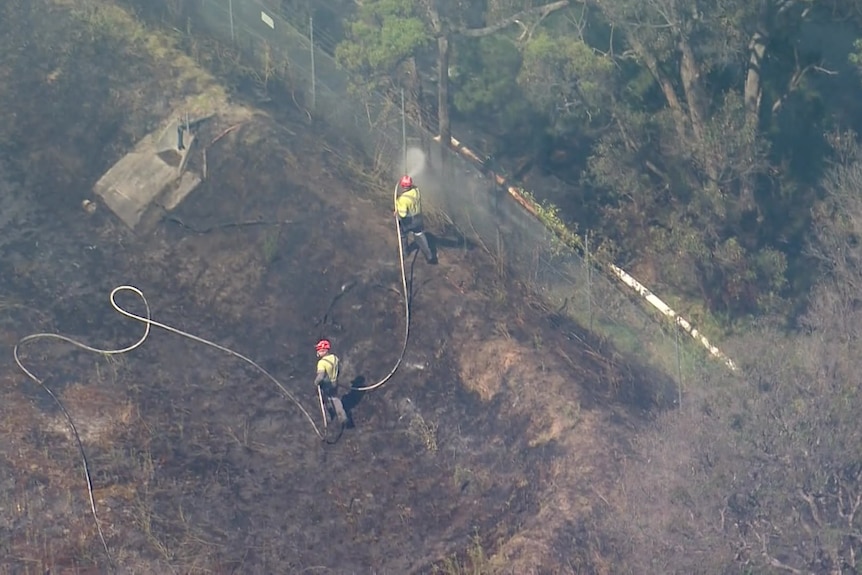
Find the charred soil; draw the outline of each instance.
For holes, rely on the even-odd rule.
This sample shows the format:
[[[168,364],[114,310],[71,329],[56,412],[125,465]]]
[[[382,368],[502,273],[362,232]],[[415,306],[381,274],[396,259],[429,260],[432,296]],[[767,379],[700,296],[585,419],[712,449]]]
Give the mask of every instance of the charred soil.
[[[601,571],[614,557],[589,529],[628,449],[625,439],[639,427],[650,405],[648,385],[619,359],[608,360],[576,326],[568,325],[500,274],[484,252],[452,230],[433,226],[441,264],[433,268],[411,255],[407,262],[412,285],[412,335],[403,366],[384,388],[364,394],[342,390],[354,421],[333,446],[321,442],[300,412],[272,383],[228,355],[157,329],[139,350],[111,359],[52,343],[36,343],[24,349],[24,361],[57,393],[78,426],[92,469],[97,508],[120,573],[394,573],[455,572],[467,560],[477,569],[524,574]],[[135,53],[98,29],[83,33],[74,3],[10,3],[0,21],[0,34],[10,46],[25,39],[20,18],[39,7],[52,11],[29,50],[2,55],[0,98],[9,121],[0,130],[3,273],[0,334],[9,352],[17,339],[32,332],[59,332],[99,347],[117,347],[138,338],[142,327],[115,314],[107,296],[114,285],[133,284],[146,293],[155,319],[215,341],[253,358],[281,379],[317,417],[313,346],[318,337],[329,337],[343,361],[341,384],[372,383],[388,373],[399,354],[404,323],[395,233],[388,189],[371,186],[363,156],[299,110],[261,111],[212,144],[231,123],[217,117],[198,134],[207,149],[207,179],[181,206],[146,235],[131,233],[102,205],[91,216],[79,208],[97,178],[184,93],[173,58]],[[75,440],[56,405],[9,361],[0,374],[0,568],[9,573],[97,573],[108,569],[92,520]],[[260,225],[220,226],[258,219]],[[130,297],[122,303],[141,312]]]

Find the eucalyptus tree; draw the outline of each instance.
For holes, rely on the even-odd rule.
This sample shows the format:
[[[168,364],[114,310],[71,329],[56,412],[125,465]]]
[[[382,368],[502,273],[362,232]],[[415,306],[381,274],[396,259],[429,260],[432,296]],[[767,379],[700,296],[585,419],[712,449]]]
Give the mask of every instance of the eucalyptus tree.
[[[831,37],[856,4],[839,0],[716,0],[593,0],[570,7],[524,43],[524,60],[520,75],[526,97],[549,114],[566,142],[590,142],[589,160],[581,184],[584,212],[600,214],[604,236],[615,241],[625,261],[639,264],[640,273],[660,284],[667,284],[725,314],[736,316],[776,309],[787,289],[788,253],[801,246],[817,198],[811,173],[825,149],[821,135],[835,119],[822,112],[823,101],[845,89],[847,46]]]
[[[452,67],[452,45],[455,38],[480,38],[490,36],[514,26],[535,25],[550,14],[567,7],[571,0],[560,0],[544,3],[509,2],[505,0],[491,0],[480,2],[468,2],[456,0],[365,0],[361,4],[346,38],[337,51],[340,61],[364,83],[369,77],[378,83],[390,84],[393,80],[399,84],[411,79],[414,92],[421,90],[421,60],[430,55],[436,72],[437,120],[436,131],[442,143],[451,141],[451,116],[450,71]]]

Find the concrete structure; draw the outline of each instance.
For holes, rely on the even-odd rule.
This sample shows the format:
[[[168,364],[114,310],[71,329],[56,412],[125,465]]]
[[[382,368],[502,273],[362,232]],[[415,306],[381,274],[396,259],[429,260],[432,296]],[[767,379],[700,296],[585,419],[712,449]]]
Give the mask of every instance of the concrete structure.
[[[194,149],[195,141],[194,134],[184,130],[183,139],[184,149],[178,149],[178,127],[180,120],[171,121],[160,130],[147,136],[138,143],[133,150],[121,159],[98,180],[93,190],[117,216],[131,229],[147,229],[154,217],[146,217],[156,211],[173,210],[201,183],[201,176],[186,169],[190,152]]]

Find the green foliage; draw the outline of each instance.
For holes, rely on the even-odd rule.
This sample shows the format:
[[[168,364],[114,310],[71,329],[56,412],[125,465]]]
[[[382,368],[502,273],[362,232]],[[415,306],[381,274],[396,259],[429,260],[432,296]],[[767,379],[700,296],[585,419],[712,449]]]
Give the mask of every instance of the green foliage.
[[[615,80],[615,67],[612,59],[597,52],[582,41],[573,37],[552,37],[548,32],[540,32],[528,41],[524,49],[523,63],[518,77],[518,81],[530,102],[535,106],[547,111],[551,115],[558,130],[562,132],[571,121],[581,124],[606,119],[610,111],[611,96]]]
[[[721,295],[723,311],[732,311],[738,313],[752,313],[765,311],[764,306],[773,302],[785,285],[786,257],[776,250],[768,247],[754,251],[746,250],[735,236],[726,240],[712,250],[711,259],[707,261],[712,264],[715,282],[720,289],[715,291]]]
[[[457,42],[455,57],[457,63],[453,75],[453,99],[455,107],[462,115],[477,116],[511,127],[517,123],[518,115],[523,113],[524,103],[516,78],[521,65],[521,54],[513,42],[498,36],[487,36],[477,39],[465,39]]]
[[[645,67],[636,67],[627,78],[623,93],[625,95],[627,102],[635,105],[643,103],[650,100],[655,100],[656,84],[655,78]]]
[[[692,300],[706,300],[711,310],[729,317],[775,310],[786,285],[787,257],[781,251],[762,243],[757,235],[743,233],[742,223],[751,209],[750,200],[738,194],[747,178],[764,165],[765,147],[755,126],[748,122],[738,93],[729,93],[706,124],[702,138],[681,150],[668,113],[651,114],[620,108],[616,113],[626,127],[625,135],[611,130],[596,144],[589,165],[590,183],[603,192],[596,208],[604,213],[606,229],[612,229],[625,260],[650,261],[661,270],[661,282]],[[630,141],[648,141],[652,139],[660,145],[654,147],[632,148],[626,145]],[[705,177],[710,168],[716,180]],[[655,147],[660,147],[666,154],[656,154]],[[660,167],[651,172],[647,165]],[[681,305],[683,311],[692,306]]]
[[[577,233],[567,226],[560,216],[560,209],[549,202],[537,200],[529,191],[519,188],[519,193],[528,204],[533,212],[537,217],[553,235],[550,245],[551,255],[556,256],[565,255],[574,250],[583,250],[583,245]]]
[[[720,103],[706,126],[704,137],[695,151],[695,160],[701,167],[701,172],[707,172],[705,166],[712,163],[716,165],[717,180],[713,183],[719,186],[725,186],[737,183],[746,177],[757,172],[765,166],[765,158],[767,151],[767,144],[760,134],[756,120],[747,115],[741,93],[735,90],[730,90],[720,96]]]
[[[429,29],[419,14],[416,3],[405,0],[371,0],[362,4],[356,20],[349,25],[347,38],[336,46],[336,60],[365,82],[393,74],[398,65],[427,47],[432,39]]]
[[[862,69],[862,39],[857,39],[854,43],[854,50],[849,54],[848,58],[850,63]]]

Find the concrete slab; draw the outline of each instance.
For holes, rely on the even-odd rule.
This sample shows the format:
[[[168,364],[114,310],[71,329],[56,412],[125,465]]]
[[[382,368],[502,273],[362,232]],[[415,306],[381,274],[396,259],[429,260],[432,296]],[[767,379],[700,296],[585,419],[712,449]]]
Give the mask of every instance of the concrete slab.
[[[194,134],[184,133],[184,150],[177,150],[177,119],[167,123],[162,129],[143,138],[132,151],[121,159],[101,177],[94,187],[94,191],[105,203],[129,228],[137,229],[145,213],[155,204],[160,204],[170,211],[179,205],[185,197],[195,189],[201,181],[200,177],[185,171],[190,151],[194,148],[195,141]],[[159,202],[166,195],[167,203]]]
[[[161,204],[166,210],[171,211],[178,207],[183,200],[201,183],[202,179],[196,174],[190,171],[184,171],[175,185],[165,195]]]

